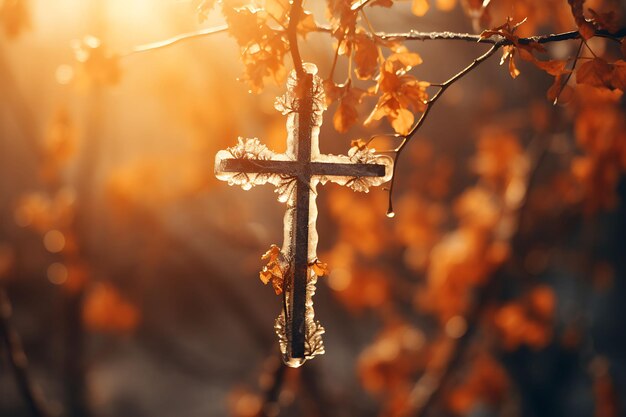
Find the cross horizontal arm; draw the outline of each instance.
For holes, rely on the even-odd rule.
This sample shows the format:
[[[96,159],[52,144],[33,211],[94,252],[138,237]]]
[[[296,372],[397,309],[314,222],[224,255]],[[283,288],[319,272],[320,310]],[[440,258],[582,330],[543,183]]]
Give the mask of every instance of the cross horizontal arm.
[[[349,177],[385,177],[385,165],[380,164],[344,163],[311,162],[303,163],[292,161],[268,160],[244,159],[224,159],[220,163],[218,171],[225,172],[283,174],[296,176],[308,171],[312,175],[344,176]]]

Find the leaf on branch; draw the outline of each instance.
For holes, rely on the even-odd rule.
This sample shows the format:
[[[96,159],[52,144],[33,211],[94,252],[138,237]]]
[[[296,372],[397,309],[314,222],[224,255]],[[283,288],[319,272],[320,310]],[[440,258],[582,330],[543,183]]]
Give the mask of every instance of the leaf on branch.
[[[259,93],[269,79],[276,84],[280,84],[285,79],[287,72],[284,63],[284,57],[288,50],[288,43],[281,37],[274,37],[259,44],[254,44],[243,51],[242,60],[245,67],[245,74],[244,79],[249,83],[252,92]]]
[[[429,2],[429,0],[413,0],[411,9],[413,14],[414,14],[419,17],[424,16],[428,11],[430,7]]]
[[[419,80],[413,76],[406,73],[414,66],[421,64],[422,60],[418,54],[406,51],[395,53],[388,57],[381,68],[381,72],[377,79],[377,85],[373,88],[374,93],[381,94],[375,107],[364,123],[366,127],[374,121],[386,117],[396,132],[400,134],[407,134],[413,123],[414,117],[410,110],[414,112],[422,112],[426,109],[428,97],[426,89],[430,84]]]
[[[519,37],[515,33],[520,26],[526,22],[527,18],[513,25],[513,18],[509,16],[504,24],[494,28],[487,30],[485,30],[481,33],[480,38],[481,40],[490,38],[494,36],[501,36],[503,37],[515,45],[519,47]]]
[[[519,38],[515,33],[518,28],[526,21],[526,19],[516,24],[512,25],[512,20],[509,16],[506,23],[500,26],[490,30],[483,31],[481,38],[489,38],[493,36],[502,36],[513,44],[507,45],[503,47],[503,55],[499,64],[503,65],[508,58],[509,64],[509,72],[512,78],[515,78],[521,74],[517,66],[515,60],[517,54],[525,61],[532,62],[535,66],[553,76],[558,78],[552,88],[557,89],[556,85],[560,85],[560,80],[562,75],[572,71],[566,69],[567,61],[561,60],[554,60],[542,61],[535,57],[534,53],[538,52],[542,53],[546,51],[544,47],[536,42],[520,44]],[[549,93],[549,96],[554,94]]]
[[[522,51],[521,55],[526,61],[530,61],[538,68],[555,77],[554,82],[548,90],[547,93],[547,98],[555,105],[562,91],[569,88],[568,86],[562,86],[562,82],[563,76],[573,72],[566,68],[567,62],[560,60],[554,60],[542,61],[534,57],[534,55]]]
[[[267,264],[263,267],[259,274],[261,281],[265,284],[271,283],[276,295],[280,295],[283,291],[284,287],[285,269],[285,264],[282,259],[282,254],[279,247],[273,243],[270,248],[261,258],[263,260],[268,260]]]
[[[517,78],[520,74],[520,71],[517,69],[515,61],[515,54],[517,49],[512,45],[508,45],[503,48],[503,55],[499,64],[502,65],[506,62],[507,58],[509,62],[508,68],[509,66],[509,73],[513,79]]]
[[[610,11],[605,13],[597,12],[593,9],[589,8],[589,12],[591,15],[591,21],[600,29],[606,30],[611,33],[615,33],[619,31],[620,27],[620,23],[617,15],[614,11]]]
[[[240,47],[244,47],[253,42],[259,42],[268,35],[267,30],[270,29],[266,24],[266,17],[261,13],[259,9],[255,9],[251,7],[234,7],[230,6],[230,2],[224,2],[223,8],[222,12],[228,25],[228,31],[236,40]]]
[[[352,86],[350,80],[347,84],[337,85],[330,81],[326,81],[324,85],[328,104],[338,100],[338,106],[333,118],[333,122],[335,129],[339,132],[344,133],[358,121],[358,112],[356,108],[361,102],[363,97],[367,91]]]
[[[229,26],[229,33],[234,37],[241,48],[242,54],[241,58],[245,68],[245,74],[244,78],[249,84],[253,92],[260,92],[267,80],[271,80],[278,84],[284,80],[287,72],[284,66],[284,57],[288,50],[288,43],[284,35],[278,32],[268,25],[268,12],[250,7],[232,7],[232,4],[237,4],[235,0],[224,1],[223,13]]]
[[[351,6],[351,2],[346,0],[327,0],[327,13],[332,29],[333,35],[339,38],[341,37],[346,33],[353,33],[355,30],[358,10],[353,10]]]
[[[357,32],[352,39],[352,46],[354,49],[354,55],[355,73],[359,79],[364,80],[371,79],[376,73],[378,69],[378,62],[379,54],[378,47],[373,39],[362,32]]]
[[[414,117],[412,113],[408,110],[404,108],[400,108],[392,115],[394,116],[390,118],[392,127],[395,131],[400,134],[408,134],[412,126],[414,121]],[[391,115],[387,114],[388,118]]]
[[[599,58],[595,58],[581,65],[577,72],[576,76],[578,84],[584,84],[596,87],[601,87],[613,89],[612,79],[613,71],[612,66],[603,59]]]
[[[316,31],[318,27],[313,14],[308,11],[303,11],[299,21],[297,29],[300,34],[304,37],[310,33]]]
[[[595,30],[594,25],[585,19],[583,5],[586,0],[568,0],[573,16],[578,27],[582,38],[587,40],[594,36]]]
[[[555,60],[541,61],[537,59],[533,59],[532,62],[539,68],[543,70],[549,74],[556,77],[557,76],[569,73],[572,71],[566,69],[566,61],[559,60]]]

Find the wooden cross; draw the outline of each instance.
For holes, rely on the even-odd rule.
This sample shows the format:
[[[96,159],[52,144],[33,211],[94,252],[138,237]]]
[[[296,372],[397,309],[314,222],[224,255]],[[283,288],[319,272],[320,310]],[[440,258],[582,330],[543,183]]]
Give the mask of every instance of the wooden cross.
[[[287,271],[284,283],[284,307],[275,325],[285,362],[291,366],[299,366],[307,359],[324,352],[321,336],[325,329],[314,319],[312,298],[317,277],[310,267],[316,260],[317,232],[315,226],[317,216],[316,197],[316,184],[329,181],[349,186],[355,190],[367,192],[370,186],[378,185],[389,180],[392,172],[392,159],[386,156],[375,155],[370,148],[354,146],[347,156],[324,155],[319,152],[319,134],[324,106],[324,99],[321,81],[316,75],[317,69],[313,64],[305,64],[302,76],[299,80],[294,70],[289,78],[287,94],[277,100],[276,108],[288,115],[287,127],[288,135],[286,154],[277,154],[269,150],[256,139],[239,140],[239,145],[217,153],[215,171],[218,178],[228,181],[230,185],[240,185],[245,189],[269,182],[277,186],[279,201],[286,202],[284,242],[281,253]]]

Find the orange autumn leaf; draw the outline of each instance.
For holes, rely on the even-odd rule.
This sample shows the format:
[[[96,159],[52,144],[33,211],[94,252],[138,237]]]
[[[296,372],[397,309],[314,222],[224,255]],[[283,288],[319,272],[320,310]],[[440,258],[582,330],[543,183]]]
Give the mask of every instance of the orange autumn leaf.
[[[544,61],[533,59],[533,64],[547,73],[553,76],[557,76],[565,74],[571,72],[566,69],[567,62],[563,60],[552,60]]]
[[[244,78],[249,84],[252,92],[259,93],[268,81],[272,81],[278,84],[283,81],[287,73],[284,63],[284,57],[288,50],[288,43],[284,35],[277,35],[274,30],[268,24],[268,14],[264,10],[255,8],[251,6],[241,7],[236,0],[224,1],[223,14],[228,24],[230,34],[235,38],[241,49],[241,59],[244,65]]]
[[[426,88],[431,84],[421,81],[406,72],[423,62],[418,54],[405,51],[394,53],[385,60],[377,80],[377,84],[373,91],[380,96],[377,104],[364,123],[366,127],[375,121],[386,117],[396,132],[400,134],[407,134],[412,126],[414,119],[413,112],[422,112],[426,109],[428,97]]]
[[[329,80],[325,80],[324,86],[326,101],[326,105],[329,105],[336,101],[339,102],[333,118],[333,125],[338,132],[346,132],[357,122],[359,115],[357,107],[361,102],[367,91],[352,86],[351,80],[344,84],[338,85]]]
[[[509,66],[508,64],[509,72],[510,76],[514,79],[520,75],[520,71],[517,69],[515,61],[515,54],[517,49],[512,45],[508,45],[503,48],[503,55],[500,62],[500,65],[503,65],[508,58]]]
[[[262,260],[268,260],[268,262],[275,262],[279,259],[280,253],[280,249],[277,245],[273,244],[272,243],[269,250],[264,254],[261,257]]]
[[[269,250],[260,258],[263,260],[267,260],[267,264],[262,269],[259,274],[259,277],[264,284],[271,283],[276,295],[280,295],[283,291],[286,265],[284,263],[281,258],[282,255],[280,249],[277,245],[272,244]]]
[[[330,271],[327,263],[323,262],[322,262],[318,259],[315,260],[315,261],[310,264],[309,265],[313,271],[318,277],[322,276],[326,276],[328,275]]]
[[[359,79],[364,80],[370,79],[375,75],[378,70],[378,60],[379,56],[378,47],[372,38],[363,33],[357,33],[353,38],[352,43],[352,47],[354,50],[354,57],[355,73]]]
[[[620,24],[618,16],[616,12],[612,10],[608,12],[599,12],[589,7],[589,13],[591,16],[591,20],[599,29],[606,30],[611,33],[615,33],[619,31],[620,27]]]
[[[354,9],[352,2],[344,0],[327,0],[327,15],[333,29],[333,32],[352,33],[354,32],[356,24],[358,10]],[[354,4],[358,6],[358,2]]]
[[[613,86],[612,81],[613,70],[610,64],[601,58],[595,58],[582,64],[577,71],[576,75],[577,83],[580,84],[584,84],[596,87],[602,87],[612,89]]]
[[[333,118],[333,124],[336,130],[343,133],[345,132],[357,122],[358,116],[357,105],[360,104],[362,99],[366,92],[364,90],[346,85],[345,92],[339,100],[339,104]]]
[[[494,36],[500,36],[506,39],[511,42],[515,46],[519,46],[519,37],[515,33],[520,26],[525,23],[527,19],[523,19],[517,23],[513,24],[513,18],[509,16],[506,20],[504,24],[491,29],[485,30],[480,34],[480,39],[486,39],[490,38]]]
[[[586,19],[584,15],[584,11],[583,7],[585,0],[568,0],[572,13],[572,14],[579,29],[579,31],[583,39],[587,40],[594,36],[595,32],[595,29],[591,23]]]
[[[317,30],[318,26],[312,13],[308,11],[303,11],[297,28],[299,34],[306,38],[308,34]]]

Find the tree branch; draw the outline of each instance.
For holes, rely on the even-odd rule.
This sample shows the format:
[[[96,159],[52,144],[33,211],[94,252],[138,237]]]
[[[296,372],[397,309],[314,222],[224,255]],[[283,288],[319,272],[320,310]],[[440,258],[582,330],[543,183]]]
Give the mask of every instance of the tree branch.
[[[454,40],[496,45],[500,43],[504,45],[509,45],[513,42],[500,37],[480,38],[482,36],[465,33],[458,33],[445,31],[443,32],[426,32],[411,31],[403,33],[377,33],[376,37],[386,40],[403,40],[407,41],[414,40],[420,41],[441,40]],[[533,43],[545,44],[555,42],[580,39],[582,35],[577,31],[570,31],[561,33],[528,37],[518,39],[519,44],[525,45]],[[622,28],[614,33],[604,30],[597,30],[594,36],[612,39],[620,39],[626,37],[626,28]]]
[[[415,125],[411,130],[404,138],[399,146],[395,150],[393,173],[389,189],[388,214],[393,213],[393,208],[392,199],[395,182],[397,165],[400,156],[407,145],[424,123],[432,108],[448,88],[465,76],[497,52],[501,47],[505,45],[505,41],[501,41],[494,44],[489,50],[479,57],[475,59],[472,63],[455,75],[443,83],[438,85],[439,89],[435,94],[428,102],[425,110]]]
[[[303,72],[301,56],[299,50],[297,38],[297,31],[298,25],[302,11],[302,0],[293,0],[289,14],[289,24],[287,30],[287,34],[290,52],[293,61],[294,69],[300,79]]]

